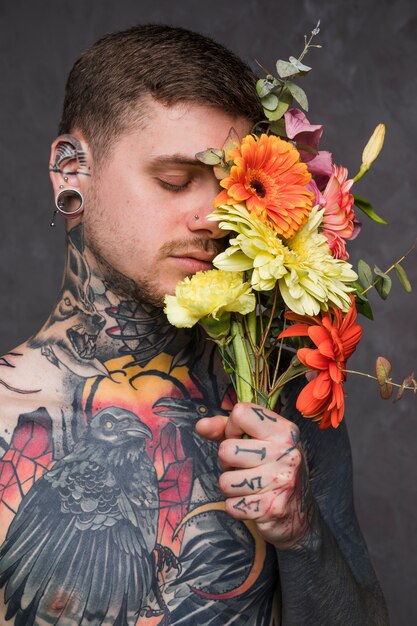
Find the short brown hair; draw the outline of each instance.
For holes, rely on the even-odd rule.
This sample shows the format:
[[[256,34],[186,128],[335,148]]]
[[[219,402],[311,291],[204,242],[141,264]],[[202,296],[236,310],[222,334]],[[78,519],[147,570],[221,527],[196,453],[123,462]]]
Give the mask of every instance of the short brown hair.
[[[256,76],[249,66],[232,52],[208,37],[182,28],[153,24],[135,26],[127,30],[109,34],[98,41],[77,60],[69,75],[66,87],[62,118],[59,127],[60,135],[79,128],[90,145],[97,162],[105,155],[113,140],[132,124],[132,113],[142,97],[149,94],[163,104],[172,105],[182,101],[190,101],[221,109],[231,115],[244,117],[255,123],[262,118],[262,106],[255,90]],[[146,118],[146,111],[141,110],[139,119]]]

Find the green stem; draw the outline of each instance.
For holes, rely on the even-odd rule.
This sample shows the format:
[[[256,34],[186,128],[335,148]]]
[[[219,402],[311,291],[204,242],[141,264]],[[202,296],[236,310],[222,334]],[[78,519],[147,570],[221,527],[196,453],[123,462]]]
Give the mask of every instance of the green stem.
[[[265,330],[262,335],[262,338],[261,343],[259,349],[259,354],[263,353],[264,348],[274,317],[277,303],[278,291],[277,287],[275,287],[274,294],[274,298],[271,310],[271,312],[266,329]]]
[[[272,381],[271,388],[273,388],[276,382],[279,370],[279,367],[281,358],[283,343],[283,338],[282,340],[281,338],[278,352],[277,361],[275,365],[273,378]],[[286,326],[286,319],[284,318],[283,330],[285,330]]]
[[[231,324],[232,343],[234,351],[236,372],[236,388],[239,401],[246,402],[252,402],[254,394],[253,391],[253,374],[251,364],[243,331],[242,324],[237,320],[233,320]]]
[[[364,164],[361,164],[360,168],[356,175],[352,178],[353,182],[357,182],[359,180],[366,174],[369,169],[369,166],[365,166]]]
[[[416,239],[413,244],[405,254],[399,259],[392,264],[384,273],[387,274],[391,272],[395,267],[395,266],[403,261],[415,248],[417,243],[417,239]],[[362,295],[366,294],[369,290],[375,286],[375,281],[360,293]]]
[[[355,374],[358,375],[372,379],[376,381],[380,384],[376,376],[371,375],[366,373],[348,369],[343,369],[340,371],[347,373]],[[384,383],[388,383],[393,386],[398,388],[402,387],[402,385],[395,383],[388,379]],[[409,389],[413,390],[413,389],[409,387],[405,387],[405,389]]]
[[[268,395],[268,400],[267,404],[268,408],[273,408],[276,404],[280,393],[282,389],[286,383],[299,377],[305,374],[311,368],[301,365],[296,366],[290,365],[286,371],[281,375],[274,386],[273,386]],[[290,372],[294,372],[292,376]]]

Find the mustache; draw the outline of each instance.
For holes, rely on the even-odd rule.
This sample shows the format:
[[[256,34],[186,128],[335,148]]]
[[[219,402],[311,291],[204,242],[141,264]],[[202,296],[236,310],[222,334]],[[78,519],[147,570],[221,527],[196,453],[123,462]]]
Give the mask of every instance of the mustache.
[[[211,254],[216,255],[223,251],[225,247],[225,239],[210,239],[199,237],[171,241],[164,243],[160,250],[161,255],[174,255],[181,256],[182,254],[186,255],[187,252],[194,251],[203,251]]]

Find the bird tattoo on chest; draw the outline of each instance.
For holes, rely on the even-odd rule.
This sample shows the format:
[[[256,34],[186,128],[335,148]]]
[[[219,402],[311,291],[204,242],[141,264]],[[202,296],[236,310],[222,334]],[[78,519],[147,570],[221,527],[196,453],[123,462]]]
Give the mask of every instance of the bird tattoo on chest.
[[[153,437],[151,431],[133,412],[117,407],[107,407],[93,417],[85,433],[72,450],[39,479],[24,498],[8,532],[6,540],[0,550],[0,588],[5,586],[6,620],[13,618],[15,626],[35,626],[39,624],[133,626],[154,583],[159,495],[155,469],[145,450],[146,439]]]

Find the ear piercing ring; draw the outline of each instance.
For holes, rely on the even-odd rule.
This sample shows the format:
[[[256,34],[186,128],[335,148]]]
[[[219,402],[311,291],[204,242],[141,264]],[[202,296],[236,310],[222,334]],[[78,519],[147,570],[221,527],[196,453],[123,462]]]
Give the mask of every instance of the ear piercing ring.
[[[56,209],[66,218],[71,218],[76,216],[80,214],[84,209],[83,202],[84,202],[82,193],[76,189],[70,188],[62,189],[58,194],[55,200]],[[79,206],[75,209],[69,211],[66,205],[68,202],[68,200],[75,197],[79,200]]]

